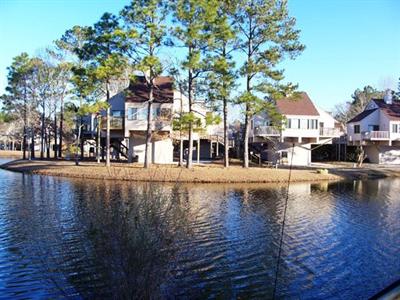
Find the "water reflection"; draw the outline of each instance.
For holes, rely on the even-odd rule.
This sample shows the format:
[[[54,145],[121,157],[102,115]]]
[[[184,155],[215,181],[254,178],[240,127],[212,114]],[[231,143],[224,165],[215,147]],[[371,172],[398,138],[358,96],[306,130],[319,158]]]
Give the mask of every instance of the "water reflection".
[[[270,298],[272,293],[286,185],[177,185],[119,183],[108,181],[86,181],[24,175],[0,171],[0,294],[7,298],[55,298],[64,296],[81,298]],[[278,282],[278,296],[285,298],[367,298],[400,276],[400,226],[399,222],[400,208],[400,180],[385,180],[291,185],[280,275]]]

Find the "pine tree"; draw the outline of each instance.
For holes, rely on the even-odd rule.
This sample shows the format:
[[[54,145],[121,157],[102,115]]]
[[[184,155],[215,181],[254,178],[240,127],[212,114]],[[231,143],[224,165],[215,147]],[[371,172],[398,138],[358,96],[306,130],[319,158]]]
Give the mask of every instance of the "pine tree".
[[[23,53],[13,58],[12,64],[7,68],[8,72],[7,81],[8,79],[8,84],[6,88],[6,94],[2,95],[1,98],[4,106],[3,109],[21,120],[23,124],[23,139],[22,143],[23,153],[23,159],[27,159],[28,133],[28,129],[31,129],[31,135],[34,136],[32,114],[36,107],[36,102],[32,94],[32,85],[31,87],[33,69],[32,60],[27,53]],[[31,151],[31,157],[34,157],[34,151]]]
[[[214,23],[218,16],[218,0],[176,0],[174,3],[174,20],[176,24],[174,31],[175,38],[180,42],[180,46],[185,48],[187,52],[187,58],[182,62],[182,66],[187,72],[187,93],[189,104],[189,115],[188,119],[189,123],[188,129],[189,137],[189,150],[187,162],[187,168],[192,168],[193,150],[193,120],[195,120],[193,109],[194,98],[197,82],[202,74],[210,69],[204,57],[204,52],[213,45],[212,35],[210,33],[210,24]]]
[[[152,105],[154,101],[154,89],[157,88],[155,81],[157,77],[161,75],[163,68],[161,61],[158,55],[160,50],[164,43],[166,36],[166,29],[165,22],[168,11],[168,8],[163,0],[135,0],[121,11],[125,26],[125,31],[123,36],[125,43],[122,48],[122,53],[130,58],[135,69],[142,72],[149,91],[147,105],[147,122],[144,167],[149,168],[151,160],[150,144],[152,137]]]
[[[106,101],[109,102],[111,90],[111,82],[120,79],[124,76],[124,71],[126,67],[126,61],[120,53],[121,46],[120,37],[121,28],[119,26],[118,18],[110,13],[105,13],[98,22],[88,29],[88,37],[83,46],[82,50],[77,49],[77,53],[80,58],[88,62],[93,70],[94,71],[89,73],[99,82],[103,92],[106,96]],[[107,107],[106,142],[106,166],[110,166],[110,117],[111,119],[110,105]]]
[[[217,18],[212,26],[212,32],[214,43],[211,49],[210,57],[211,65],[211,71],[208,75],[207,81],[208,83],[208,98],[218,107],[220,102],[222,102],[222,106],[224,127],[224,166],[229,168],[229,150],[228,127],[228,103],[232,102],[231,94],[236,84],[235,83],[236,78],[235,63],[233,60],[232,53],[237,49],[237,32],[234,30],[232,22],[232,15],[235,11],[236,7],[235,1],[225,0],[219,3],[218,12],[220,18]]]
[[[246,58],[245,62],[241,68],[241,75],[245,77],[246,83],[246,89],[238,99],[238,102],[245,105],[245,129],[243,142],[244,144],[244,157],[243,166],[247,168],[249,165],[249,156],[248,143],[250,127],[250,120],[254,114],[264,110],[268,110],[273,108],[270,102],[263,101],[265,96],[270,100],[274,100],[291,93],[298,87],[290,83],[284,84],[281,82],[284,78],[283,74],[284,70],[278,70],[278,64],[288,56],[293,59],[303,51],[304,47],[299,41],[299,31],[295,29],[295,19],[288,15],[287,5],[287,1],[283,0],[239,0],[237,9],[235,15],[235,25],[240,34],[240,43],[239,48],[245,54]]]

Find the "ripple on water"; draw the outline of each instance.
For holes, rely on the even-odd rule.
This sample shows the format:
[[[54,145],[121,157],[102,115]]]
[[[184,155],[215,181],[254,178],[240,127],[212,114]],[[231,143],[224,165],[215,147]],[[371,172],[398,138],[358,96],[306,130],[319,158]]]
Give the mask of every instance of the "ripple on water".
[[[107,267],[115,273],[115,265],[129,269],[129,265],[138,262],[125,260],[128,255],[120,246],[126,228],[141,221],[136,217],[125,222],[118,212],[130,205],[135,209],[137,190],[147,191],[141,184],[73,180],[36,176],[30,176],[0,171],[0,298],[61,298],[65,296],[91,298],[110,296],[110,291],[115,292],[121,282],[112,277]],[[278,285],[278,296],[285,298],[319,299],[324,298],[347,299],[368,298],[400,276],[400,197],[400,180],[385,180],[330,183],[325,186],[305,184],[291,185]],[[175,204],[186,208],[178,213],[185,233],[171,237],[172,244],[167,246],[175,250],[167,265],[169,272],[162,287],[165,296],[183,298],[270,298],[272,294],[286,189],[281,187],[236,188],[232,186],[195,185],[178,187],[175,191],[168,186],[163,186],[164,194],[172,195]],[[161,218],[154,222],[144,219],[143,225],[156,227]],[[99,242],[98,237],[100,229],[106,229],[106,239]],[[162,226],[178,226],[169,220]],[[166,249],[149,249],[159,254]],[[158,208],[153,206],[149,212],[156,213]],[[140,247],[132,250],[140,252]]]

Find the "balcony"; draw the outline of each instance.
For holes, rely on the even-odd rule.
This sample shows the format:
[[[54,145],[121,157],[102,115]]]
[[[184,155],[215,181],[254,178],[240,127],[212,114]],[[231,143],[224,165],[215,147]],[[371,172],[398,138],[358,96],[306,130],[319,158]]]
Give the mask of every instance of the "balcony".
[[[340,132],[338,128],[334,128],[320,127],[320,136],[325,137],[336,137],[340,136]]]
[[[124,118],[122,117],[111,116],[110,119],[110,130],[122,130],[123,128]],[[107,126],[107,118],[103,116],[101,126],[102,130],[106,130]]]
[[[389,140],[389,132],[387,131],[365,131],[367,132],[362,132],[362,139],[369,140],[373,141],[373,140],[377,141],[378,140]]]
[[[280,136],[280,132],[276,127],[270,126],[258,126],[254,128],[254,135],[257,136]]]

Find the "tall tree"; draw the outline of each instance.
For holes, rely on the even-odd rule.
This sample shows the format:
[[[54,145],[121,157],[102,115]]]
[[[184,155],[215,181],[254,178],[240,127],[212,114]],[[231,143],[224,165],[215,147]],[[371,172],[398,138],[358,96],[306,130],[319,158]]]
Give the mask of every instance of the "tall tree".
[[[174,3],[174,19],[175,23],[174,34],[176,38],[180,43],[180,46],[186,49],[187,55],[182,64],[183,69],[187,71],[187,93],[189,105],[189,113],[190,115],[188,119],[189,123],[188,129],[189,137],[189,149],[187,161],[187,168],[191,168],[193,163],[193,123],[195,119],[193,108],[197,82],[202,74],[209,69],[208,63],[204,58],[204,52],[213,44],[212,36],[210,33],[210,24],[214,23],[218,15],[218,0],[176,0]]]
[[[126,31],[125,38],[125,44],[122,50],[133,62],[134,68],[142,72],[148,89],[147,114],[147,121],[146,140],[144,166],[146,168],[150,167],[151,156],[150,147],[151,143],[153,126],[152,121],[152,106],[154,99],[154,89],[157,88],[155,80],[162,73],[163,69],[159,54],[166,38],[166,27],[165,22],[168,10],[167,2],[162,0],[133,0],[130,5],[126,6],[121,12],[124,22]]]
[[[126,61],[120,53],[121,45],[120,33],[121,31],[117,17],[109,13],[105,13],[101,18],[94,26],[89,28],[89,33],[88,38],[83,47],[83,51],[78,51],[79,56],[90,63],[94,70],[93,74],[98,82],[100,83],[101,89],[104,93],[106,97],[106,101],[109,102],[111,95],[111,83],[122,78],[125,74]],[[110,120],[111,116],[110,107],[108,104],[107,111],[106,142],[106,166],[110,166]]]
[[[216,19],[212,27],[212,32],[214,40],[214,43],[211,49],[210,59],[211,63],[211,71],[208,75],[208,98],[218,106],[221,101],[222,105],[224,128],[224,166],[229,168],[229,150],[228,127],[228,103],[232,102],[231,93],[235,86],[236,73],[235,68],[235,64],[233,60],[232,53],[237,49],[237,36],[233,26],[233,20],[232,15],[235,11],[236,7],[236,1],[224,0],[225,1],[220,1],[218,9],[219,18]]]
[[[245,62],[241,68],[241,75],[245,77],[246,83],[246,90],[238,99],[240,103],[245,105],[245,130],[243,139],[244,149],[243,167],[249,167],[249,148],[248,143],[250,127],[250,120],[252,116],[262,110],[270,109],[273,107],[269,103],[264,101],[264,95],[271,99],[277,99],[294,91],[297,86],[290,83],[282,84],[284,70],[278,69],[278,64],[288,56],[293,59],[305,48],[299,41],[299,30],[295,30],[295,19],[289,16],[287,8],[287,1],[283,0],[240,0],[235,15],[235,25],[240,34],[240,49],[246,57]]]
[[[77,70],[81,69],[85,67],[85,62],[80,58],[78,54],[83,52],[83,48],[88,38],[90,32],[89,27],[74,26],[73,28],[66,31],[60,39],[55,41],[56,49],[62,53],[57,53],[59,57],[62,57],[65,62],[61,65],[62,69],[71,69]],[[63,139],[64,121],[64,97],[60,97],[60,136],[58,157],[62,156]],[[76,74],[74,83],[77,83],[79,74]],[[80,97],[81,105],[84,98]],[[83,145],[81,140],[81,150]],[[92,85],[87,88],[91,89]],[[83,88],[81,85],[79,89]]]
[[[32,116],[33,112],[36,108],[36,102],[32,94],[32,88],[31,86],[33,69],[32,66],[32,61],[26,52],[21,54],[13,58],[12,64],[7,68],[8,72],[8,84],[6,88],[6,94],[1,97],[3,101],[4,109],[23,122],[23,140],[22,144],[23,152],[23,159],[27,159],[28,134],[28,130],[33,123]],[[31,135],[35,134],[31,128]]]

